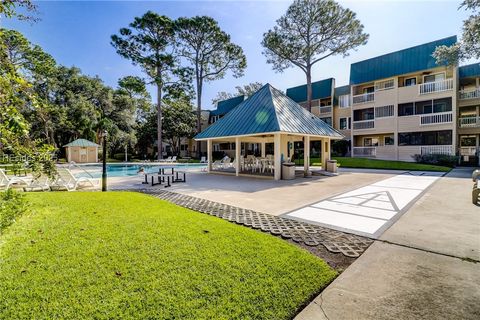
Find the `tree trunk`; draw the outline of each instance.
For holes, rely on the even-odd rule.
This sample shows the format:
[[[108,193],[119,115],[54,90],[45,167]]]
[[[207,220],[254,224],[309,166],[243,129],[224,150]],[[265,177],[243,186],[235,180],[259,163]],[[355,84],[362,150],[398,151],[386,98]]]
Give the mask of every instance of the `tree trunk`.
[[[307,109],[310,113],[312,109],[312,90],[311,71],[311,66],[307,66],[306,74],[307,82]]]
[[[162,87],[161,85],[157,83],[157,148],[158,150],[157,155],[157,159],[159,160],[163,159],[162,144],[162,107],[161,103],[162,97]]]
[[[202,80],[197,78],[196,84],[197,86],[197,134],[201,132],[202,131],[201,124],[201,109],[202,87]],[[197,157],[201,157],[201,141],[197,141]]]

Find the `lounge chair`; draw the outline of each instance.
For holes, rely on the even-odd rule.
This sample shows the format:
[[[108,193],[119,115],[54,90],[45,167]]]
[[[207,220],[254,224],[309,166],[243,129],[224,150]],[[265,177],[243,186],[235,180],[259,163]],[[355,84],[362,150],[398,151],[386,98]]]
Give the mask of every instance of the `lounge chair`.
[[[212,165],[212,169],[219,169],[223,167],[223,164],[221,160],[218,160],[214,161]]]
[[[77,178],[73,175],[69,169],[63,168],[57,168],[57,177],[54,183],[50,187],[57,190],[61,189],[65,189],[68,191],[73,191],[82,188],[90,187],[94,187],[99,184],[99,179],[93,179],[85,177],[81,177]]]
[[[6,190],[12,187],[20,187],[28,185],[28,183],[25,179],[17,177],[15,177],[9,178],[5,173],[3,169],[0,169],[0,190],[6,189],[4,190]]]
[[[160,162],[171,162],[172,158],[170,155],[169,157],[167,157],[166,159],[162,159],[158,161]]]
[[[50,190],[50,183],[49,185],[50,180],[48,176],[47,176],[43,174],[38,177],[33,179],[32,180],[28,185],[24,187],[24,191],[46,191]]]
[[[222,160],[223,166],[224,169],[228,169],[228,168],[232,167],[232,158],[227,157]]]
[[[207,161],[205,156],[202,156],[200,162],[201,163],[206,163]]]
[[[172,163],[176,163],[177,161],[177,156],[174,156],[172,157],[170,162]]]

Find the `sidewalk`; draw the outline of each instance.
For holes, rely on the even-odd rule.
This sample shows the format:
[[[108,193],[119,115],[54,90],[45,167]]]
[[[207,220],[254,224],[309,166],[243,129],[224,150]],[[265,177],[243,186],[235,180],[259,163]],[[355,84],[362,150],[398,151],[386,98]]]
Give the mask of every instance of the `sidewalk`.
[[[472,184],[470,177],[472,169],[455,169],[446,176],[440,179],[389,229],[358,259],[343,273],[320,295],[297,316],[296,320],[345,319],[480,319],[480,235],[480,208],[471,204],[470,195]]]

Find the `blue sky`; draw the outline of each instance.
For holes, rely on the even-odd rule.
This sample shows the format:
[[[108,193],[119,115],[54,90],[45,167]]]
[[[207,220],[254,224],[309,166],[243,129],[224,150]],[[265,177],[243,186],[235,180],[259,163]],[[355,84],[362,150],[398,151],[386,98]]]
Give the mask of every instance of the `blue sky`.
[[[175,18],[182,16],[209,15],[218,21],[222,29],[231,35],[232,41],[243,47],[247,59],[248,67],[243,78],[234,79],[229,73],[224,79],[205,84],[203,104],[206,109],[211,108],[211,99],[220,91],[234,91],[234,86],[256,81],[271,84],[281,90],[305,83],[305,75],[298,69],[292,68],[282,73],[275,73],[262,54],[261,40],[263,33],[274,26],[276,20],[285,12],[291,1],[148,1],[144,2],[122,1],[38,1],[41,21],[33,25],[12,20],[4,22],[3,27],[19,30],[34,43],[38,44],[61,64],[68,66],[76,66],[89,75],[98,75],[108,85],[115,86],[119,78],[128,75],[141,75],[140,69],[118,55],[110,44],[110,36],[129,24],[135,16],[139,16],[149,10]],[[348,84],[349,67],[352,63],[386,53],[453,35],[461,35],[462,22],[469,14],[462,10],[457,10],[460,1],[369,1],[358,0],[354,1],[339,1],[342,5],[354,10],[370,35],[369,43],[353,52],[346,58],[340,56],[328,58],[314,66],[313,81],[335,77],[337,86]]]

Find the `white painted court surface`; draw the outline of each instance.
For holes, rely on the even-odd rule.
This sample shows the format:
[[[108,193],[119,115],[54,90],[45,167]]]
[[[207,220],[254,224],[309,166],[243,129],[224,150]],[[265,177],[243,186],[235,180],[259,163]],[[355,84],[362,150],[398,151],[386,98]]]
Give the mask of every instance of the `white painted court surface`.
[[[443,173],[408,172],[338,195],[323,200],[285,214],[284,217],[301,220],[356,234],[377,238],[405,212],[413,202],[417,200],[428,187],[443,175]]]

